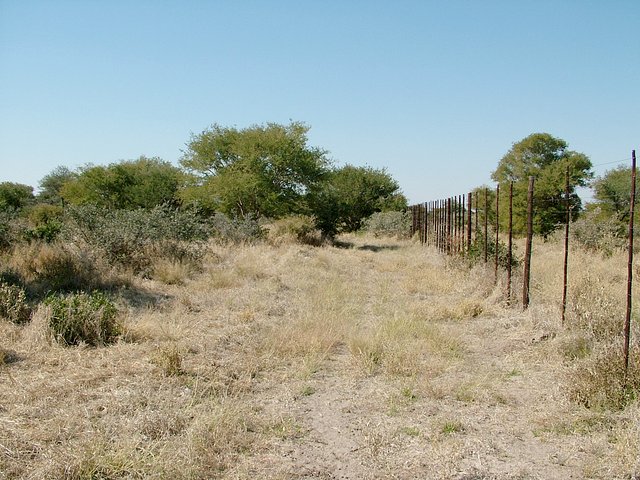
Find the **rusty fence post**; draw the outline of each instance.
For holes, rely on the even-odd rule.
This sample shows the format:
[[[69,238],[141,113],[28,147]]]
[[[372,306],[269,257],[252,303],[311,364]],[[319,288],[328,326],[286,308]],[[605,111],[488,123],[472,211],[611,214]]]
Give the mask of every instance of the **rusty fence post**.
[[[628,263],[627,296],[626,314],[624,328],[624,361],[625,373],[627,372],[629,364],[629,351],[632,301],[633,267],[633,248],[634,226],[635,197],[636,181],[636,157],[635,150],[632,150],[632,157],[631,183],[630,202],[630,212],[628,240],[629,240]]]
[[[495,203],[496,211],[495,236],[495,245],[494,266],[495,284],[497,284],[498,278],[499,251],[499,207],[500,187],[499,183],[496,187],[496,205]]]
[[[507,275],[506,298],[507,305],[510,305],[511,301],[511,291],[512,269],[512,249],[513,227],[513,182],[510,182],[509,194],[508,227],[508,239],[507,262]]]
[[[472,196],[473,196],[472,192],[468,192],[467,211],[467,241],[466,252],[469,253],[471,249],[472,229]]]
[[[488,263],[488,188],[485,187],[485,194],[484,201],[485,199],[484,212],[484,264]]]
[[[523,302],[523,309],[528,309],[530,298],[530,277],[531,255],[533,231],[533,205],[534,183],[535,181],[533,176],[529,176],[529,181],[527,199],[527,232],[524,263],[523,294],[522,304]]]
[[[569,243],[569,233],[571,216],[570,199],[569,168],[568,165],[565,174],[565,208],[566,206],[565,219],[566,225],[565,225],[564,248],[563,271],[563,290],[561,310],[561,324],[564,325],[566,312],[568,284],[568,265]]]
[[[453,221],[452,230],[453,228],[452,241],[453,245],[452,246],[452,252],[453,254],[457,253],[457,249],[458,225],[458,206],[457,197],[453,196],[452,204],[453,212],[452,223]]]
[[[452,199],[450,196],[447,203],[447,253],[451,255],[452,243]]]
[[[459,203],[458,201],[459,209],[459,233],[458,238],[459,236],[458,247],[459,252],[461,255],[464,249],[465,225],[464,199],[464,195],[459,195]]]
[[[414,237],[416,232],[417,232],[417,209],[416,205],[411,206],[412,214],[412,238]]]
[[[475,199],[475,226],[474,241],[476,241],[476,243],[478,239],[479,223],[479,192],[477,189],[474,197]]]

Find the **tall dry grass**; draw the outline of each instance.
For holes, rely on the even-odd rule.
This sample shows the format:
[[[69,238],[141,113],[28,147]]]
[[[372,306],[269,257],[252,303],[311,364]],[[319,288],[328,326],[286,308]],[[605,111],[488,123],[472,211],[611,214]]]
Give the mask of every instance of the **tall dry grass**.
[[[310,422],[296,406],[334,388],[350,388],[362,403],[355,420],[364,456],[380,478],[459,478],[465,472],[476,472],[478,478],[498,478],[499,468],[489,462],[473,469],[468,464],[475,455],[489,460],[518,442],[508,435],[542,438],[560,452],[572,451],[573,445],[588,442],[591,448],[572,471],[591,478],[621,478],[634,468],[638,450],[635,391],[637,364],[621,390],[617,364],[625,265],[621,254],[603,258],[577,250],[571,252],[570,301],[566,325],[560,323],[561,268],[562,252],[558,244],[535,243],[531,309],[522,312],[516,299],[509,308],[504,301],[504,272],[494,284],[492,265],[470,267],[413,242],[349,236],[339,246],[314,247],[291,242],[209,246],[204,262],[197,269],[175,273],[159,265],[154,279],[133,278],[133,288],[120,290],[116,301],[123,315],[124,333],[117,344],[102,348],[65,347],[49,340],[42,311],[24,326],[0,320],[4,361],[0,366],[0,406],[0,478],[297,478],[283,466],[292,457],[282,453],[309,443]],[[514,293],[522,280],[515,274]],[[634,349],[639,331],[634,324]]]

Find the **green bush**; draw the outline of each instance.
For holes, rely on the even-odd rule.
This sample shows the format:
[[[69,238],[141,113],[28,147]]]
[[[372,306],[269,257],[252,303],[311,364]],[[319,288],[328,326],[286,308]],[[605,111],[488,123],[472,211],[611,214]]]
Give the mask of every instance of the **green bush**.
[[[625,225],[612,215],[607,216],[602,213],[600,207],[586,212],[577,220],[570,225],[570,231],[574,240],[587,250],[595,252],[600,252],[606,256],[610,256],[616,251],[625,247],[625,240],[626,234]]]
[[[12,285],[4,282],[0,282],[0,317],[4,317],[13,322],[19,324],[28,322],[31,316],[31,308],[27,305],[25,291],[20,287],[16,285]]]
[[[376,237],[387,236],[385,237],[408,238],[410,233],[411,219],[408,212],[392,211],[380,212],[375,213],[366,219],[363,227],[365,231],[372,234]]]
[[[49,296],[44,302],[50,309],[48,325],[52,334],[57,341],[67,345],[76,345],[82,342],[92,346],[105,345],[114,342],[122,332],[122,328],[117,319],[117,310],[114,304],[103,294],[99,292],[94,292],[90,294],[83,293]]]
[[[63,224],[57,220],[51,220],[44,223],[40,224],[32,228],[30,228],[25,231],[25,238],[30,241],[33,240],[40,240],[49,243],[55,242],[62,230]]]
[[[68,208],[68,220],[65,234],[70,241],[82,240],[103,254],[110,264],[127,268],[137,273],[147,274],[153,259],[149,255],[149,251],[164,252],[169,257],[174,254],[180,257],[186,255],[193,256],[200,248],[183,248],[184,243],[204,241],[211,234],[211,227],[193,211],[181,211],[166,207],[158,207],[148,210],[111,210],[88,205]]]

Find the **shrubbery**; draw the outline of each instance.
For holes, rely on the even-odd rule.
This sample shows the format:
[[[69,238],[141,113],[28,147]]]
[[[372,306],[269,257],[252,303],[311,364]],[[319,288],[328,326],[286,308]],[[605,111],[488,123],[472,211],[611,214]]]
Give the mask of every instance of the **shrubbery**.
[[[312,245],[321,245],[323,240],[321,231],[316,226],[314,218],[306,215],[294,215],[276,220],[267,227],[267,238],[271,244],[278,245],[288,243],[298,243]]]
[[[585,248],[594,252],[600,252],[605,255],[609,256],[619,249],[624,248],[626,233],[624,226],[618,219],[613,216],[602,215],[600,209],[599,208],[585,212],[580,218],[571,224],[570,230],[573,238],[581,245]]]
[[[53,292],[67,292],[77,290],[89,290],[102,287],[107,283],[105,271],[99,267],[97,259],[88,252],[75,248],[71,245],[59,243],[49,244],[38,242],[26,245],[18,245],[14,247],[10,261],[13,273],[27,289],[31,295],[38,297]]]
[[[366,219],[363,226],[365,231],[370,233],[377,237],[383,236],[401,238],[408,238],[410,231],[411,223],[411,219],[408,212],[394,211],[380,212],[375,213]]]
[[[638,398],[640,391],[640,365],[638,361],[639,352],[637,348],[631,350],[629,368],[625,371],[621,342],[615,342],[602,348],[580,362],[570,376],[570,398],[588,408],[600,410],[620,410]]]
[[[247,215],[243,217],[231,218],[222,213],[215,213],[210,221],[211,234],[215,240],[224,243],[251,243],[264,236],[264,231],[256,217],[252,215]]]
[[[467,258],[470,264],[474,265],[479,263],[484,262],[484,238],[479,236],[471,243],[471,248],[467,254]],[[500,241],[498,243],[498,263],[500,267],[506,269],[509,263],[508,254],[508,247],[504,242]],[[487,256],[489,262],[495,262],[495,257],[496,247],[495,242],[490,240],[487,246]],[[520,261],[515,254],[515,251],[512,251],[511,266],[514,268],[519,266]]]
[[[193,211],[181,211],[165,207],[158,207],[148,210],[112,210],[89,206],[69,208],[66,234],[70,241],[82,240],[93,248],[102,252],[109,263],[115,266],[124,267],[136,273],[148,273],[152,260],[151,252],[160,252],[165,256],[183,261],[186,257],[196,260],[200,258],[203,250],[198,243],[203,241],[210,235],[210,227]]]
[[[14,323],[20,324],[28,322],[31,316],[31,310],[26,301],[26,295],[24,289],[16,285],[11,285],[4,282],[0,282],[0,317],[3,317]]]
[[[44,302],[50,309],[48,325],[53,337],[58,341],[67,345],[75,345],[83,343],[93,346],[100,346],[114,342],[122,332],[122,328],[117,318],[118,313],[114,304],[103,294],[99,292],[89,293],[78,293],[50,296]]]

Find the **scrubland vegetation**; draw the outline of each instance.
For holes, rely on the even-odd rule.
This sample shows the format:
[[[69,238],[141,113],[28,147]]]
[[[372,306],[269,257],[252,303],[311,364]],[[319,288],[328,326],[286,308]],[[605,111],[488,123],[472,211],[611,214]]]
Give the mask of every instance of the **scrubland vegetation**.
[[[322,243],[303,216],[271,224],[260,239],[239,232],[254,231],[245,225],[225,224],[234,234],[191,239],[136,235],[93,241],[74,225],[66,241],[20,243],[5,253],[1,306],[0,475],[4,478],[515,478],[627,478],[636,473],[640,450],[637,421],[640,378],[638,328],[634,325],[631,369],[625,378],[621,366],[625,257],[620,249],[605,255],[576,246],[572,252],[569,310],[565,326],[560,324],[559,300],[562,252],[559,241],[537,242],[534,254],[532,304],[528,312],[504,305],[504,277],[494,286],[493,269],[461,258],[448,258],[412,240],[364,233]],[[399,221],[396,214],[368,221],[388,233],[387,223]],[[110,231],[106,225],[91,232],[98,236]]]
[[[545,182],[537,203],[530,309],[523,312],[517,298],[505,303],[505,252],[498,251],[501,268],[496,279],[492,265],[484,265],[480,238],[466,255],[447,257],[409,237],[410,221],[397,183],[382,169],[330,166],[324,151],[306,146],[305,126],[295,123],[285,127],[271,124],[240,130],[214,126],[193,137],[179,169],[157,159],[147,158],[72,171],[61,166],[42,180],[37,196],[29,186],[3,182],[0,188],[0,479],[131,479],[136,478],[223,479],[382,478],[415,479],[627,479],[639,476],[640,331],[634,314],[630,366],[625,372],[622,361],[626,258],[623,239],[630,206],[623,199],[627,179],[620,168],[594,181],[597,201],[581,212],[579,198],[571,196],[575,209],[569,271],[569,302],[565,323],[560,321],[563,244],[554,232],[564,165],[576,167],[576,186],[590,178],[588,159],[547,134],[532,135],[511,149],[495,172],[509,177],[532,168]],[[513,292],[523,280],[515,272]]]

